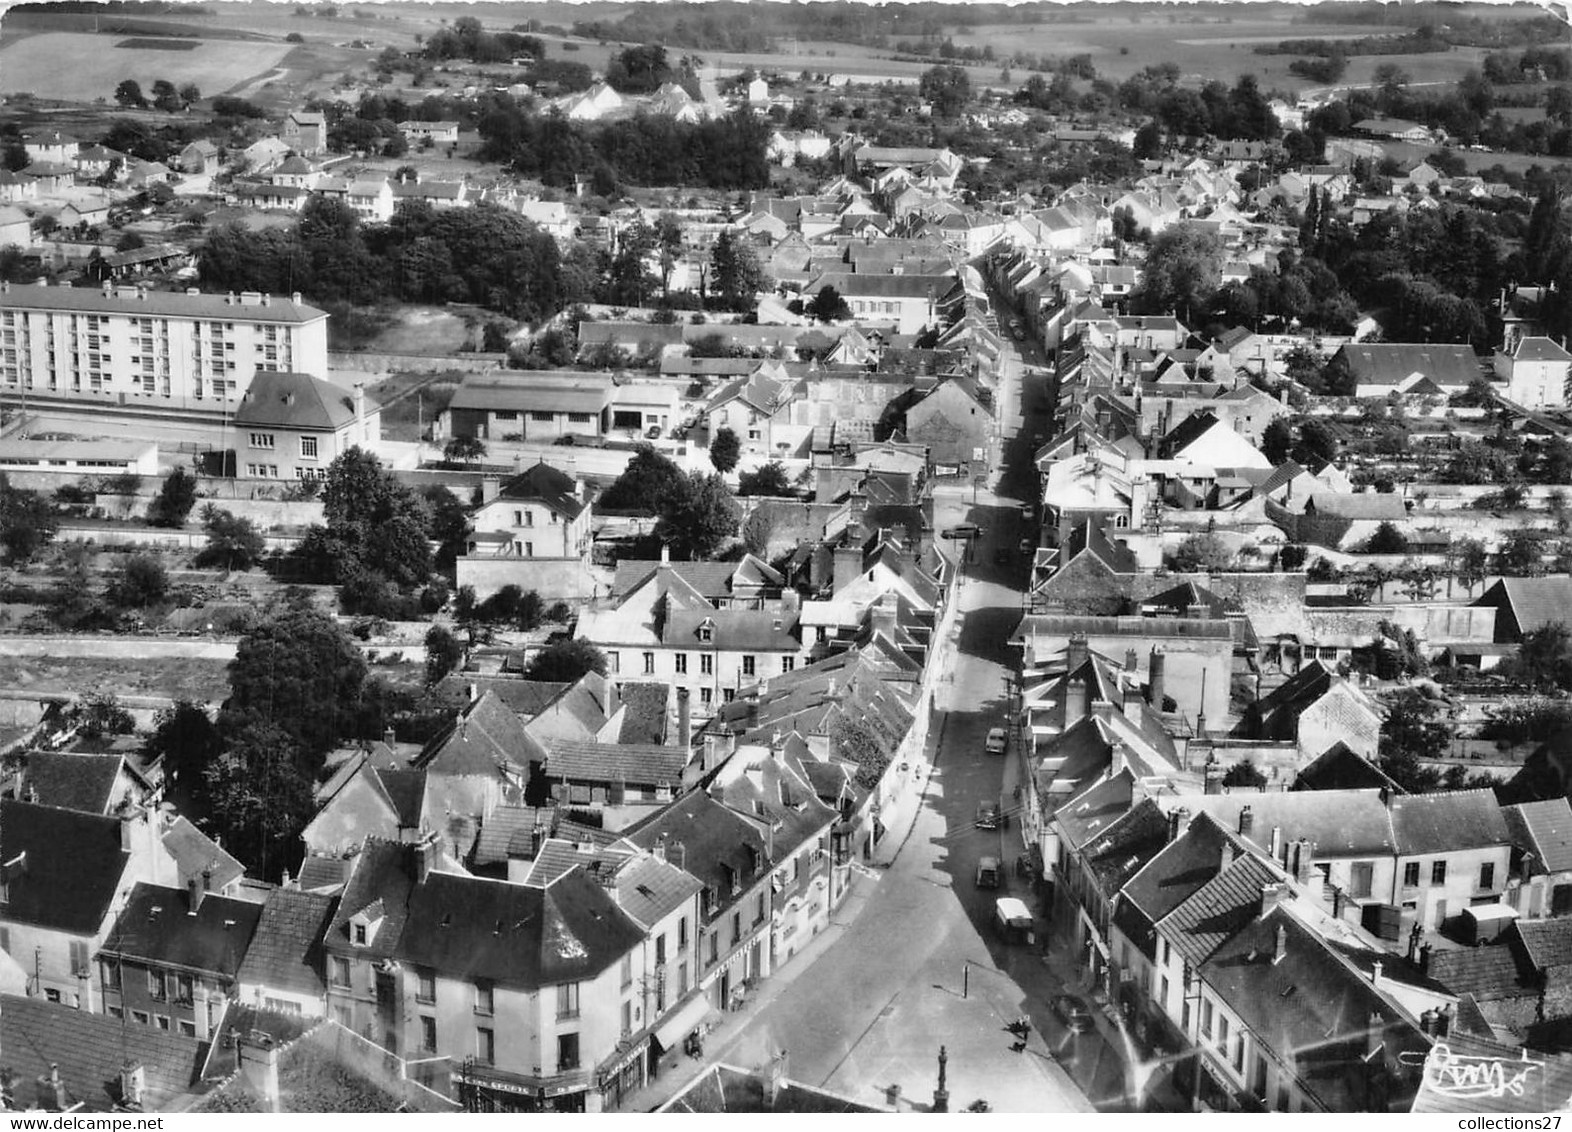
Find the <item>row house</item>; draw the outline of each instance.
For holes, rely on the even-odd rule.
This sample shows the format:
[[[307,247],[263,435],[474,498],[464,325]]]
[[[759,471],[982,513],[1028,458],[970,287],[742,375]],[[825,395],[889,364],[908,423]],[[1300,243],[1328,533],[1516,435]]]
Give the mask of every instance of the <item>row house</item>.
[[[613,401],[613,386],[609,374],[547,371],[537,372],[493,371],[466,375],[435,427],[440,437],[474,437],[484,440],[556,441],[565,437],[590,439],[604,436],[608,429],[608,411]]]
[[[592,511],[585,483],[550,466],[542,459],[538,464],[505,480],[490,475],[482,480],[482,504],[472,513],[467,541],[467,554],[527,558],[582,558],[588,550],[591,536],[590,523]]]

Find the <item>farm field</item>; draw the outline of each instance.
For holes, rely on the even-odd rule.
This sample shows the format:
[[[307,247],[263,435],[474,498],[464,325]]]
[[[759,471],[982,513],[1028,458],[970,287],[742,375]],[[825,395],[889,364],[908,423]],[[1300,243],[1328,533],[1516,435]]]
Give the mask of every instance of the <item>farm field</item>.
[[[291,45],[227,40],[201,40],[190,50],[166,50],[141,46],[122,48],[114,45],[132,38],[69,32],[42,32],[7,44],[0,52],[0,93],[28,92],[39,98],[90,102],[98,98],[111,99],[120,80],[135,79],[146,91],[156,79],[167,79],[177,85],[193,82],[207,95],[220,93],[276,66],[292,49]]]

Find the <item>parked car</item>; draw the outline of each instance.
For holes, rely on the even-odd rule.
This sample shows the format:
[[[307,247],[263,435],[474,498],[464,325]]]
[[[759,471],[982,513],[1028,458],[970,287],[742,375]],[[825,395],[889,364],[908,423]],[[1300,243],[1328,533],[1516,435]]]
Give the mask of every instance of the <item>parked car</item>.
[[[983,532],[982,528],[976,524],[968,523],[962,523],[954,527],[941,530],[940,536],[945,539],[968,540],[980,537]]]
[[[997,889],[1000,883],[1000,861],[998,857],[985,856],[980,859],[976,871],[976,886],[980,888]]]
[[[1062,994],[1055,997],[1051,1003],[1053,1012],[1071,1033],[1079,1034],[1091,1031],[1093,1024],[1092,1014],[1084,1001],[1077,996],[1070,994]]]
[[[1003,727],[994,727],[988,732],[985,743],[985,749],[988,754],[1002,755],[1006,753],[1007,745],[1007,730]]]
[[[994,830],[1008,827],[1008,816],[997,801],[985,799],[978,803],[977,810],[976,824],[979,829],[988,830]]]

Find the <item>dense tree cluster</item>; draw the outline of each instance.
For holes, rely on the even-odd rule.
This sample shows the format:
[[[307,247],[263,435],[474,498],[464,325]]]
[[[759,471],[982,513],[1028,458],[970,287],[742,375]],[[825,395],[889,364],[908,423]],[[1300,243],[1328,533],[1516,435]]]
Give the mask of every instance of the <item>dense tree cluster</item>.
[[[630,46],[613,56],[607,66],[606,79],[608,84],[621,93],[634,95],[651,94],[668,81],[684,86],[690,95],[697,97],[699,93],[697,77],[691,67],[686,65],[673,66],[668,58],[666,49],[659,44],[652,43],[639,46]]]
[[[601,123],[574,122],[556,115],[541,116],[510,100],[491,100],[476,125],[484,141],[479,158],[509,165],[516,173],[541,179],[547,186],[572,186],[577,175],[589,173],[599,194],[612,195],[618,184],[698,186],[730,190],[767,187],[771,177],[766,152],[771,126],[745,109],[727,117],[691,124],[660,116],[642,115]]]
[[[1241,75],[1232,88],[1220,80],[1209,81],[1198,91],[1178,85],[1181,72],[1175,63],[1152,64],[1117,87],[1120,104],[1126,111],[1155,119],[1171,136],[1264,140],[1275,138],[1281,131],[1254,74]]]
[[[480,63],[495,63],[518,57],[543,57],[546,48],[538,37],[512,32],[487,32],[476,17],[464,16],[454,20],[452,26],[443,28],[427,36],[422,47],[424,57],[432,61],[461,58]]]

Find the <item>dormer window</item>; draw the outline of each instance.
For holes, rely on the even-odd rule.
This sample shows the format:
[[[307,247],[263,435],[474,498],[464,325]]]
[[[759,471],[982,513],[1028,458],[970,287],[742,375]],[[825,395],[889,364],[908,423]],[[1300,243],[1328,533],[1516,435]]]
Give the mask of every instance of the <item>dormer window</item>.
[[[348,923],[348,932],[351,943],[357,947],[369,947],[373,942],[385,915],[381,900],[377,900],[350,917]]]
[[[698,626],[698,639],[703,643],[712,643],[714,634],[714,624],[711,619],[707,618]]]

